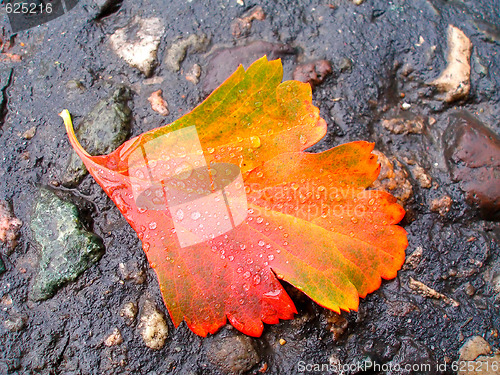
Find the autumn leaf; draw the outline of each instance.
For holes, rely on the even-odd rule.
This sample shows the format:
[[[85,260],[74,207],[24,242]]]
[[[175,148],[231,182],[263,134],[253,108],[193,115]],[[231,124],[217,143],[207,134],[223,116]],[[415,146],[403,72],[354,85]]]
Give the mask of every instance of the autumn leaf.
[[[215,332],[228,321],[246,335],[261,336],[263,323],[275,324],[281,319],[292,319],[297,310],[278,280],[286,280],[321,305],[334,311],[358,309],[359,299],[380,287],[382,278],[393,279],[404,261],[404,251],[407,245],[406,232],[396,225],[406,213],[390,194],[366,189],[377,178],[380,167],[371,151],[374,145],[363,141],[345,144],[320,153],[309,153],[304,150],[319,141],[326,134],[326,124],[313,104],[310,85],[294,81],[282,82],[282,66],[279,60],[269,61],[263,56],[245,71],[241,66],[198,107],[173,123],[147,132],[126,142],[111,154],[103,156],[90,156],[77,142],[68,111],[61,112],[72,145],[96,180],[115,203],[140,238],[151,266],[156,272],[163,298],[175,327],[184,320],[193,332],[202,336]]]

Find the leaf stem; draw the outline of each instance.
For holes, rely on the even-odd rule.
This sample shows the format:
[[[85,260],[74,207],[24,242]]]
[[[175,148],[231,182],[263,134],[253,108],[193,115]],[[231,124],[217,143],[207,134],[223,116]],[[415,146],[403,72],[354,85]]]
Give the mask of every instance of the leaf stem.
[[[88,157],[92,156],[91,155],[87,153],[83,147],[81,145],[76,137],[74,130],[73,124],[71,119],[71,115],[67,109],[65,109],[58,115],[63,119],[65,126],[71,145],[75,148],[78,153],[81,153]]]

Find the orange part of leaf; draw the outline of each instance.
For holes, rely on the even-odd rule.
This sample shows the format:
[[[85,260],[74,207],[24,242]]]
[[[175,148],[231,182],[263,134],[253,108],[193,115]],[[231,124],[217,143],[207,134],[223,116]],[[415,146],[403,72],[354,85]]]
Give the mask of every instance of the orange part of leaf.
[[[164,301],[175,326],[185,320],[191,330],[202,337],[215,332],[228,321],[240,331],[251,336],[261,336],[263,323],[275,324],[281,319],[292,319],[296,311],[294,304],[281,285],[279,279],[289,282],[321,305],[335,311],[357,309],[360,298],[380,287],[381,278],[393,278],[403,263],[407,242],[405,230],[396,225],[404,215],[404,211],[390,194],[365,189],[377,178],[380,168],[369,142],[353,142],[316,154],[303,152],[325,135],[326,125],[312,101],[310,85],[292,81],[282,82],[282,67],[280,61],[269,61],[264,57],[245,70],[241,67],[193,111],[171,124],[145,133],[126,142],[111,154],[103,156],[91,156],[83,150],[76,139],[68,111],[61,112],[71,143],[93,176],[115,203],[140,238],[151,266],[156,272]],[[210,205],[198,202],[210,196]],[[223,215],[213,207],[226,207]],[[190,227],[199,223],[202,229]]]

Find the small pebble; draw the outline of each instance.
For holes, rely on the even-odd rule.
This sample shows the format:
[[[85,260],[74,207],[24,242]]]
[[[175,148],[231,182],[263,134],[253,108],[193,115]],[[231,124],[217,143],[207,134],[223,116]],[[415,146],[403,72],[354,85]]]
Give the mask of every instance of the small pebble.
[[[119,345],[122,343],[123,343],[123,339],[121,333],[118,329],[119,328],[115,328],[111,334],[105,339],[104,344],[104,345],[109,347]]]
[[[341,72],[346,72],[351,70],[352,68],[353,63],[351,59],[345,57],[343,58],[342,58],[339,64],[339,68]]]
[[[176,72],[180,70],[181,64],[185,58],[188,50],[192,52],[201,52],[205,51],[210,43],[210,39],[204,34],[196,35],[198,34],[192,34],[186,38],[178,38],[176,41],[171,43],[166,53],[164,61],[164,65],[169,71]]]
[[[139,330],[142,338],[147,347],[156,350],[161,349],[165,344],[166,339],[168,335],[168,327],[164,315],[159,311],[157,309],[155,305],[152,301],[146,300],[142,309],[142,313],[140,319]]]
[[[251,28],[253,20],[264,20],[266,16],[264,11],[261,6],[255,6],[246,12],[240,18],[236,18],[231,25],[232,35],[237,38],[242,36],[249,35]]]
[[[393,157],[390,159],[380,151],[374,150],[372,153],[378,156],[378,161],[381,165],[381,169],[378,178],[371,186],[374,190],[383,190],[389,192],[398,199],[399,203],[403,205],[413,194],[413,189],[408,177],[406,170],[403,166],[397,159]]]
[[[125,280],[132,280],[135,284],[139,285],[144,283],[146,279],[146,275],[143,268],[139,264],[136,260],[131,260],[125,263],[119,263],[119,270],[121,277]]]
[[[125,303],[120,312],[120,316],[124,318],[126,323],[126,324],[131,325],[134,321],[137,315],[138,309],[136,304],[132,302],[128,302],[126,303]]]
[[[37,126],[34,126],[24,132],[22,135],[22,138],[29,140],[33,138],[36,133],[37,128],[35,127]]]
[[[500,137],[492,131],[490,126],[483,124],[480,120],[465,112],[460,112],[450,116],[451,121],[442,137],[442,141],[445,146],[444,151],[445,159],[453,181],[458,183],[459,187],[463,190],[467,201],[473,209],[478,211],[485,219],[494,219],[500,216],[500,177],[498,171],[500,164]]]
[[[384,128],[390,131],[395,134],[422,134],[425,124],[425,119],[421,116],[415,115],[408,112],[403,116],[399,116],[386,119],[383,119],[381,123]]]
[[[191,82],[196,85],[197,83],[198,85],[200,74],[201,76],[201,66],[198,64],[194,64],[191,68],[185,75],[186,80],[190,81]]]
[[[472,296],[474,295],[476,290],[475,289],[473,285],[469,282],[465,284],[465,291],[467,295]]]
[[[422,188],[430,188],[432,185],[432,179],[426,171],[425,169],[418,165],[416,165],[411,168],[411,172],[413,176],[417,181]]]
[[[161,89],[154,92],[149,96],[148,101],[150,102],[152,110],[158,113],[163,116],[167,116],[169,113],[168,105],[167,101],[162,98],[162,91]]]
[[[22,221],[16,218],[10,205],[5,201],[0,200],[0,241],[7,245],[7,249],[13,250],[16,246],[19,232],[22,225]]]
[[[255,347],[255,341],[253,338],[243,335],[234,335],[236,336],[221,337],[211,342],[207,351],[207,358],[223,375],[241,375],[249,373],[250,370],[259,363],[261,359]]]
[[[66,83],[66,87],[71,90],[85,91],[85,87],[81,81],[75,80],[71,80]]]
[[[5,306],[9,306],[13,304],[12,297],[8,294],[6,294],[0,298],[0,304],[4,305]]]
[[[436,87],[439,91],[443,93],[442,98],[445,102],[452,102],[457,100],[467,98],[471,87],[470,80],[470,60],[472,49],[472,44],[463,31],[452,25],[448,26],[448,47],[447,66],[442,72],[440,76],[434,80],[429,84]]]
[[[475,336],[468,339],[462,346],[459,351],[460,360],[465,361],[471,361],[475,360],[478,356],[482,355],[486,355],[491,352],[491,348],[489,344],[483,337],[479,336]]]
[[[451,206],[453,202],[451,198],[447,195],[443,196],[443,197],[431,200],[430,209],[433,212],[437,212],[442,216],[444,217],[450,210]]]
[[[332,67],[330,62],[326,60],[318,60],[313,62],[302,64],[296,67],[293,73],[293,79],[302,82],[310,84],[313,88],[318,85],[324,81],[326,77],[332,73]]]
[[[25,316],[18,314],[13,314],[7,318],[8,319],[4,321],[4,325],[6,329],[12,332],[16,332],[20,331],[26,326],[26,322],[27,318]]]

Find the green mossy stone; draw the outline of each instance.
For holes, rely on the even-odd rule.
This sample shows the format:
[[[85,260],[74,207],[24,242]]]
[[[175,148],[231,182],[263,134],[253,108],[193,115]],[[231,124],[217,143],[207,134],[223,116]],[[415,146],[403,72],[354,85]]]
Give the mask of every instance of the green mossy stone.
[[[34,237],[40,248],[40,256],[39,269],[33,285],[31,297],[36,300],[42,300],[52,297],[64,283],[74,280],[101,257],[104,251],[104,247],[100,238],[94,234],[85,230],[82,226],[78,216],[78,211],[75,205],[62,200],[49,190],[42,189],[34,210],[31,225]]]

